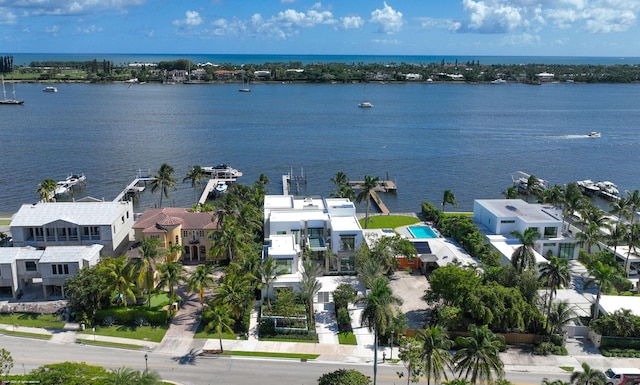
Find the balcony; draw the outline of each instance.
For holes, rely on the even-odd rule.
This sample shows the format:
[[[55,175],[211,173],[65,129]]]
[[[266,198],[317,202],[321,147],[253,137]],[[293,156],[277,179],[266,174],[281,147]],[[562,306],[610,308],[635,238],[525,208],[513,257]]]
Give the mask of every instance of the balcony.
[[[307,238],[307,244],[312,251],[325,251],[327,250],[326,243],[324,239],[325,238],[317,237],[311,237]]]

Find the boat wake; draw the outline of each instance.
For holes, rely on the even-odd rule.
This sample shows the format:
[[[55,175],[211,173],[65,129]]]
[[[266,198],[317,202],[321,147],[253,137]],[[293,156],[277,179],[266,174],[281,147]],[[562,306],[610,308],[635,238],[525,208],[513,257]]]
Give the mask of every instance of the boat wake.
[[[566,139],[580,139],[591,138],[591,136],[587,134],[583,135],[564,135],[550,136],[547,138],[551,139],[555,139],[559,140]]]

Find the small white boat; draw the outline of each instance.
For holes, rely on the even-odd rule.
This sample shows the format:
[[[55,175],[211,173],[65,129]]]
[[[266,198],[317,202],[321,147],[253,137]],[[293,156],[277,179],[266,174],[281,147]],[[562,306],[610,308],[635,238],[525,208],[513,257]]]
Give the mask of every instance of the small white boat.
[[[610,195],[616,196],[620,193],[617,187],[613,182],[607,181],[601,181],[595,184],[598,188],[599,188],[601,192],[604,192]]]
[[[357,107],[362,108],[372,108],[373,106],[373,104],[371,102],[367,101],[363,101],[357,105],[359,106]]]
[[[506,81],[503,79],[499,78],[499,79],[494,80],[489,83],[493,84],[506,84]]]
[[[49,92],[54,93],[58,92],[58,89],[56,87],[52,86],[48,86],[43,89],[43,92]]]
[[[595,132],[590,132],[587,136],[590,138],[600,138],[602,133],[598,132],[593,131]]]
[[[218,183],[215,187],[215,191],[218,193],[224,193],[227,191],[228,187],[228,185],[224,182],[218,182]]]
[[[587,179],[588,180],[581,180],[576,182],[577,185],[582,189],[584,194],[589,195],[594,195],[600,192],[600,188],[591,180]]]
[[[251,92],[251,89],[249,88],[243,88],[239,89],[239,92]]]
[[[234,179],[242,176],[242,172],[229,166],[225,163],[222,163],[216,166],[206,166],[202,167],[203,172],[210,178],[215,179]]]

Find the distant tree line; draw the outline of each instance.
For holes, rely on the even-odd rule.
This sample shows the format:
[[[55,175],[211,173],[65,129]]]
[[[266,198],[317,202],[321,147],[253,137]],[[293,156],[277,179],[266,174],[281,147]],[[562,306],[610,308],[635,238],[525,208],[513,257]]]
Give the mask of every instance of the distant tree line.
[[[7,56],[0,56],[0,73],[11,73],[13,70],[13,56],[9,55]]]
[[[94,74],[100,72],[111,73],[115,67],[114,63],[110,61],[104,60],[98,63],[97,59],[90,61],[34,61],[29,64],[29,67],[34,68],[66,68],[86,71],[87,73]]]

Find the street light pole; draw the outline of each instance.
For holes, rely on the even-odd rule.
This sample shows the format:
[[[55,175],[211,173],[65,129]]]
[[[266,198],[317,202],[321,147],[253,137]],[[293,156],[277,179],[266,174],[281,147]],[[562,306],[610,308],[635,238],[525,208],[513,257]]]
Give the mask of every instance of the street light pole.
[[[145,373],[148,372],[148,354],[145,353],[144,357],[145,359]]]

